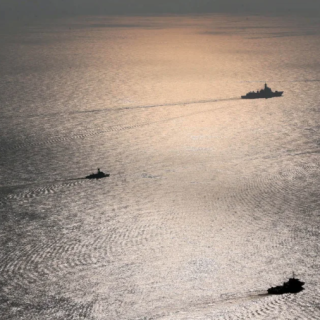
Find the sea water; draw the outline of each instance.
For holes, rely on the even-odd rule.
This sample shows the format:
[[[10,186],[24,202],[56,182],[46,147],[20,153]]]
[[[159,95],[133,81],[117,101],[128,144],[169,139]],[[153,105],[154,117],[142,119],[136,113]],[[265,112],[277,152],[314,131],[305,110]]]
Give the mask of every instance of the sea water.
[[[0,319],[230,319],[320,319],[319,297],[320,237],[319,157],[320,21],[293,17],[232,16],[210,15],[175,17],[93,17],[2,24],[0,36],[0,245]],[[289,279],[293,271],[306,285],[302,293],[273,296],[265,295],[267,289]],[[273,90],[284,91],[283,98],[240,100],[241,95],[264,87],[265,81]],[[80,179],[98,169],[111,174],[107,179],[93,180]]]

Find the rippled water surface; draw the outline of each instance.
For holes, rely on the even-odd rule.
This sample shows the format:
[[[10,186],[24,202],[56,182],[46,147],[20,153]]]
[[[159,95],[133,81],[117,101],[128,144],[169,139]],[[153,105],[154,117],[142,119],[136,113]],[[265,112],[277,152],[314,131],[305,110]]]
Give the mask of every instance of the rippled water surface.
[[[0,179],[0,319],[229,319],[320,319],[319,258],[320,251],[319,170],[320,134],[319,117],[320,67],[319,58],[320,44],[319,21],[283,18],[200,16],[179,18],[111,18],[105,17],[30,23],[22,25],[2,25],[0,40]],[[283,283],[293,272],[306,283],[304,292],[294,295],[266,296],[266,288]],[[249,91],[260,89],[266,81],[273,90],[285,91],[283,97],[271,99],[241,100],[240,96]],[[98,168],[111,174],[109,178],[94,181],[80,179]]]

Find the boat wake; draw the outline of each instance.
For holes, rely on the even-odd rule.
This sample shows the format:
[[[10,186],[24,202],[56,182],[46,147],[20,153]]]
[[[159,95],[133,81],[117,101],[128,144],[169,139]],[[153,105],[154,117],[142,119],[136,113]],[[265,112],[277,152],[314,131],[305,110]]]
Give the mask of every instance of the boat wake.
[[[58,134],[43,140],[32,140],[27,139],[14,142],[3,143],[0,147],[0,152],[14,152],[17,150],[23,150],[31,148],[38,148],[46,145],[59,144],[69,141],[76,140],[82,140],[104,134],[110,134],[130,130],[139,129],[144,127],[161,123],[164,123],[199,114],[209,112],[213,112],[226,107],[220,107],[215,108],[209,107],[211,108],[204,110],[187,109],[189,113],[181,116],[171,116],[167,115],[159,118],[156,120],[144,119],[146,120],[135,121],[135,124],[127,124],[123,123],[110,125],[104,125],[98,128],[87,128],[83,129],[79,132],[68,135],[66,135],[59,133]],[[136,106],[127,106],[121,107],[90,110],[75,111],[63,113],[57,113],[33,115],[30,115],[26,117],[37,117],[62,116],[86,113],[115,112],[122,112],[139,109],[144,109],[165,107],[172,106],[182,106],[195,104],[216,103],[220,102],[242,100],[239,98],[227,98],[225,99],[212,99],[204,100],[186,101],[163,104],[146,105]]]
[[[208,315],[215,316],[220,319],[231,319],[228,317],[229,311],[232,312],[232,307],[241,304],[254,302],[258,300],[263,299],[269,296],[266,290],[257,290],[243,293],[233,293],[223,294],[218,297],[213,299],[208,297],[204,299],[200,302],[193,302],[189,303],[187,307],[175,310],[171,309],[170,312],[159,312],[155,314],[150,317],[146,317],[138,318],[139,320],[156,319],[186,319],[184,318],[187,314],[190,317],[194,316],[196,319],[198,312],[202,313],[205,309]],[[263,313],[263,311],[255,310],[253,311],[249,311],[248,318],[255,319],[254,315],[257,314]],[[267,309],[272,309],[272,304],[278,304],[278,302],[266,301]],[[277,300],[280,297],[276,297]]]
[[[208,99],[183,101],[164,103],[146,105],[126,106],[113,106],[106,108],[95,109],[85,110],[77,110],[66,112],[43,113],[26,115],[25,114],[24,118],[51,117],[62,116],[79,114],[88,113],[92,113],[115,112],[128,110],[143,109],[155,108],[186,105],[199,104],[219,102],[238,100],[241,98],[237,97],[230,97],[232,98],[212,99]],[[16,114],[12,116],[5,116],[2,118],[17,118]]]
[[[74,178],[72,179],[64,179],[51,181],[47,181],[14,185],[0,186],[0,190],[3,195],[0,199],[0,204],[4,204],[11,200],[18,200],[38,197],[39,196],[56,193],[65,189],[66,188],[74,187],[84,182],[85,178]]]

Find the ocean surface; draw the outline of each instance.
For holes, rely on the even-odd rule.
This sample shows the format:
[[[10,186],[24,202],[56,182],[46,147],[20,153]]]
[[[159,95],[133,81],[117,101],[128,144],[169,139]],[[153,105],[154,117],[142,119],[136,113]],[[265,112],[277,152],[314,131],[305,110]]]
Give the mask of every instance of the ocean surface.
[[[45,21],[36,20],[0,25],[0,312],[2,320],[28,319],[159,320],[320,319],[320,194],[320,98],[320,20],[294,17],[230,16],[208,15],[176,17],[86,17]],[[266,290],[287,280],[293,273],[305,283],[305,290],[298,294],[266,295]],[[284,91],[283,97],[271,99],[241,100],[239,96],[263,87],[265,82],[274,90]],[[98,180],[80,179],[98,169],[110,174],[109,178]]]

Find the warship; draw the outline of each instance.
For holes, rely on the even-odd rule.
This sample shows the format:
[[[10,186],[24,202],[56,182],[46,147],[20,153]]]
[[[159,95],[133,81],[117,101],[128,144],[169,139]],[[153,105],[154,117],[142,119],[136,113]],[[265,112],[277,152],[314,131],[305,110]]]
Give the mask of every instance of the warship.
[[[245,95],[246,96],[241,96],[242,99],[253,99],[264,98],[266,99],[274,97],[278,97],[282,96],[283,92],[284,91],[277,91],[273,92],[267,85],[265,82],[265,86],[264,89],[259,90],[256,92],[250,92]]]
[[[289,279],[289,281],[283,283],[283,285],[281,286],[272,287],[268,289],[268,294],[278,294],[293,293],[297,293],[305,289],[303,288],[304,282],[302,282],[298,279],[295,278],[293,273],[293,277]]]
[[[103,178],[108,177],[111,175],[109,174],[105,174],[104,172],[100,171],[99,167],[97,170],[97,173],[93,173],[85,177],[87,179],[99,179]]]

